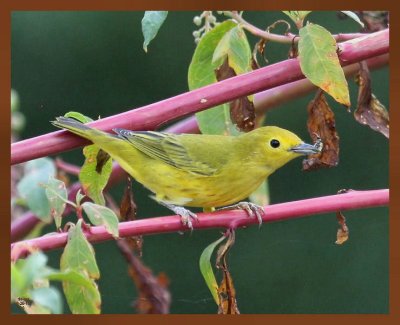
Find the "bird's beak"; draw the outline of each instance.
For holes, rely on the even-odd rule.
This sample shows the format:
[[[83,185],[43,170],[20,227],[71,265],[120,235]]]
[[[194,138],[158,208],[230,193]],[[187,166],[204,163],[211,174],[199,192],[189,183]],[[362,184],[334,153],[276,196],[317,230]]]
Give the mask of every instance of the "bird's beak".
[[[312,154],[319,153],[320,151],[320,149],[313,145],[311,145],[306,143],[302,143],[300,144],[295,146],[289,149],[289,151],[295,152],[295,153],[307,155]]]

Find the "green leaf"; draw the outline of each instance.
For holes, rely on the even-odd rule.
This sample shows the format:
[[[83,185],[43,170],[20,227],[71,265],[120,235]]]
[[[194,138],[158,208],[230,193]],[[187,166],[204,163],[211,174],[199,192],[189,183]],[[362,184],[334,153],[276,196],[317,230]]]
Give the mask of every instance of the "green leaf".
[[[36,304],[47,309],[54,314],[61,314],[63,305],[61,296],[58,290],[54,288],[50,287],[45,287],[41,288],[38,288],[31,291],[31,298],[34,302]]]
[[[82,220],[79,220],[76,225],[71,227],[68,232],[68,240],[67,244],[64,249],[60,262],[60,267],[61,271],[69,269],[76,270],[80,272],[85,271],[91,278],[98,279],[100,276],[99,270],[95,259],[95,255],[94,250],[92,246],[87,240],[85,236],[82,231]]]
[[[262,183],[250,196],[250,201],[258,205],[262,206],[269,205],[270,201],[270,200],[268,181],[266,180],[262,182]]]
[[[192,90],[217,82],[214,70],[214,65],[212,64],[213,54],[219,43],[226,33],[237,25],[237,24],[230,20],[226,20],[218,25],[202,37],[196,48],[191,61],[188,72],[188,81],[189,89]],[[229,104],[222,104],[196,114],[201,132],[205,134],[238,134],[237,130],[230,120]]]
[[[360,19],[357,14],[351,11],[340,11],[344,14],[351,18],[358,23],[363,27],[365,26],[363,22]]]
[[[70,228],[68,232],[68,242],[61,257],[60,268],[63,274],[54,274],[49,276],[50,279],[55,279],[57,278],[62,280],[63,288],[67,301],[72,313],[79,314],[85,313],[92,314],[96,314],[100,313],[101,297],[94,279],[98,279],[100,275],[96,261],[93,248],[84,235],[81,228],[83,220],[79,220],[76,225]],[[80,274],[80,276],[72,272],[74,271]]]
[[[81,193],[81,189],[79,189],[76,194],[76,198],[75,200],[77,205],[79,206],[82,200],[82,199],[86,196]]]
[[[303,73],[313,84],[319,87],[333,97],[336,101],[350,107],[350,99],[348,85],[336,51],[336,42],[332,35],[324,27],[314,24],[309,24],[299,30],[300,38],[298,46],[300,66]]]
[[[144,38],[143,48],[146,53],[147,51],[147,46],[149,45],[150,41],[154,39],[158,32],[158,31],[164,22],[168,14],[168,11],[145,11],[144,18],[143,16],[142,23],[142,31]]]
[[[19,96],[17,91],[13,89],[11,89],[11,112],[15,112],[19,110],[20,105],[20,101]]]
[[[15,263],[11,263],[11,299],[14,300],[19,297],[29,297],[29,291],[35,284],[35,282],[39,282],[44,280],[44,274],[47,272],[48,268],[46,265],[47,261],[47,256],[41,252],[37,251],[28,256],[26,259],[18,259]]]
[[[201,254],[199,262],[200,270],[207,285],[217,305],[219,304],[218,291],[217,293],[218,286],[212,267],[210,260],[213,252],[217,245],[221,243],[226,237],[224,236],[207,246]]]
[[[296,25],[298,29],[302,28],[304,21],[304,20],[309,13],[311,13],[311,11],[281,11],[291,18]]]
[[[63,116],[68,117],[78,120],[82,123],[86,123],[91,122],[94,120],[78,112],[72,111],[70,111]]]
[[[44,189],[41,185],[47,183],[50,176],[54,177],[56,173],[56,169],[52,160],[48,158],[41,158],[39,159],[33,160],[26,163],[24,169],[24,176],[18,184],[17,187],[19,194],[25,199],[28,206],[31,211],[43,221],[47,222],[51,221],[50,214],[50,206]]]
[[[54,280],[66,282],[70,282],[79,285],[88,289],[93,289],[93,285],[89,278],[84,274],[72,269],[67,269],[61,272],[59,271],[54,271],[46,275],[46,278],[50,280]]]
[[[118,225],[118,218],[116,214],[110,209],[104,206],[98,205],[90,202],[86,202],[82,204],[83,211],[84,210],[92,224],[97,225],[104,225],[108,233],[112,234],[113,238],[118,238],[119,234]]]
[[[14,263],[11,263],[11,301],[15,301],[18,297],[25,297],[26,295],[25,289],[26,283],[26,282],[22,272]]]
[[[97,285],[93,279],[87,278],[87,285],[84,286],[71,281],[64,281],[63,284],[64,293],[70,309],[73,314],[99,314],[101,310],[100,311],[101,301],[101,297]],[[87,287],[89,283],[90,287]]]
[[[86,273],[81,273],[75,270],[67,269],[62,272],[55,272],[47,276],[48,279],[62,281],[67,301],[72,312],[77,314],[80,313],[89,313],[91,314],[100,312],[101,297],[96,283],[91,279],[90,279]]]
[[[228,57],[229,65],[238,75],[244,73],[252,71],[251,64],[252,52],[248,40],[244,31],[240,26],[236,26],[227,32],[225,34],[218,44],[213,54],[212,61],[213,67],[216,68],[220,66],[223,62],[226,56]]]
[[[57,229],[61,228],[62,216],[66,206],[66,202],[68,198],[67,190],[64,182],[60,180],[53,178],[55,177],[50,176],[46,188],[45,192],[50,204],[50,214],[54,219]]]
[[[85,157],[85,161],[80,171],[79,175],[79,179],[81,183],[85,193],[95,202],[101,205],[105,205],[105,200],[103,196],[103,190],[107,183],[112,171],[112,160],[108,154],[107,154],[96,145],[91,145],[84,147],[83,152]]]

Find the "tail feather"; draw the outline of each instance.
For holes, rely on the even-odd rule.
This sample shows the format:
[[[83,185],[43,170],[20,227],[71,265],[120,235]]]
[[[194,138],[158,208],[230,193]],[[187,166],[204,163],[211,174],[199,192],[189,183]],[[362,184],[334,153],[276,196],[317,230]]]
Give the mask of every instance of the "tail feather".
[[[63,129],[65,129],[75,134],[85,138],[89,140],[93,141],[93,137],[96,135],[102,134],[103,132],[90,127],[72,118],[64,117],[57,117],[55,121],[51,121],[52,124],[57,127]]]

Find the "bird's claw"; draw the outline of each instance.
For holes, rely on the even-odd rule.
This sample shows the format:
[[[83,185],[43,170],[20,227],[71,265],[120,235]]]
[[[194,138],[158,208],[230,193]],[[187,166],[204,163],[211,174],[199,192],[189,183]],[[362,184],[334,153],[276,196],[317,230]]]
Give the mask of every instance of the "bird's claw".
[[[253,203],[249,202],[239,202],[237,205],[237,207],[241,209],[246,211],[250,217],[256,217],[258,221],[260,226],[261,226],[262,222],[263,222],[262,217],[264,214],[265,213],[263,207]]]
[[[193,230],[193,224],[191,219],[198,220],[198,219],[197,215],[189,210],[182,207],[175,207],[174,212],[181,217],[181,221],[183,225],[188,227],[191,230]]]
[[[243,201],[245,202],[240,202],[234,205],[229,206],[218,209],[218,210],[237,209],[241,209],[246,211],[249,216],[253,218],[256,217],[260,226],[261,226],[263,221],[262,217],[265,213],[263,207],[253,203]]]
[[[183,225],[188,227],[192,232],[193,228],[193,224],[191,219],[198,220],[198,219],[197,215],[189,210],[184,208],[185,207],[178,206],[162,201],[158,200],[151,196],[151,198],[155,199],[157,202],[169,209],[181,217],[181,221]]]

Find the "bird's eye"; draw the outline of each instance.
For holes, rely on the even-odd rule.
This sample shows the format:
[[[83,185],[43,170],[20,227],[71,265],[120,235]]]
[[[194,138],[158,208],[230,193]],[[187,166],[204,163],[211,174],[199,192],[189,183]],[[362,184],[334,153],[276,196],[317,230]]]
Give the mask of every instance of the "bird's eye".
[[[279,140],[276,139],[272,139],[270,142],[271,147],[276,148],[277,148],[281,145],[280,144]]]

